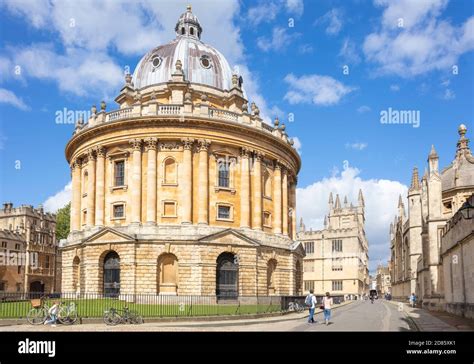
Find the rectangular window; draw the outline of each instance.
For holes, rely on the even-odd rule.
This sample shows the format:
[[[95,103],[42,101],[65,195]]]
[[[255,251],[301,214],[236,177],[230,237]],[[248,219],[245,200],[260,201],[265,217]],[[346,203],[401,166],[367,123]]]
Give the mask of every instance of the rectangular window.
[[[45,256],[45,268],[50,268],[50,258],[47,254],[47,256]]]
[[[304,287],[305,291],[314,290],[314,281],[304,281]]]
[[[342,291],[343,289],[343,281],[341,280],[337,280],[339,281],[332,281],[332,290],[335,291]]]
[[[0,291],[4,291],[5,289],[5,282],[0,282]]]
[[[7,242],[3,241],[2,242],[2,248],[7,248]]]
[[[168,217],[175,217],[176,215],[176,203],[172,201],[170,202],[164,202],[164,205],[163,216]]]
[[[228,162],[222,161],[218,161],[218,186],[220,187],[229,188],[230,186],[230,165]]]
[[[122,159],[122,161],[116,161],[114,165],[114,185],[117,186],[124,186],[125,184],[125,176],[124,171],[125,163]]]
[[[332,258],[332,271],[342,271],[343,269],[342,263],[342,259],[338,258],[334,258],[333,260]]]
[[[314,242],[307,242],[303,245],[305,246],[305,250],[306,254],[313,254],[314,252]]]
[[[343,251],[342,246],[342,240],[333,240],[332,243],[332,252],[341,252]]]
[[[84,210],[83,213],[82,225],[85,225],[87,222],[87,210]]]
[[[230,212],[230,206],[225,206],[219,205],[218,208],[218,219],[231,219]]]
[[[20,248],[20,244],[15,244],[15,250],[18,250],[19,252]]]
[[[17,269],[17,273],[20,274],[21,274],[21,266],[18,266]]]
[[[264,212],[263,215],[263,225],[269,227],[271,227],[271,214],[268,212]]]
[[[125,217],[124,206],[123,204],[116,204],[118,205],[113,205],[113,217],[116,219],[124,218]]]

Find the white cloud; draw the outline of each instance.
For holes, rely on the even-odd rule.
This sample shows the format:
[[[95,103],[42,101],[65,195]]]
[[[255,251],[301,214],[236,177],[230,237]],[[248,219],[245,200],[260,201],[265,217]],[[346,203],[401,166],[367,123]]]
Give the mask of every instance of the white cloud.
[[[339,55],[342,58],[345,63],[356,64],[360,63],[361,59],[355,43],[353,42],[348,38],[346,38],[343,42],[343,43],[340,50]]]
[[[295,16],[300,16],[303,14],[304,10],[304,5],[303,0],[286,0],[286,3],[285,3],[287,11],[290,13],[297,15]]]
[[[71,201],[72,182],[69,182],[62,190],[51,196],[47,198],[43,204],[45,211],[55,213],[59,209],[63,207]]]
[[[391,86],[390,84],[390,90],[394,92],[398,92],[400,90],[400,86],[396,84],[392,84]]]
[[[333,8],[322,16],[316,20],[315,24],[317,25],[322,24],[326,25],[325,32],[330,35],[337,35],[341,30],[343,26],[343,15],[341,9]]]
[[[22,99],[15,95],[16,94],[11,91],[3,88],[0,88],[0,103],[8,104],[13,106],[19,109],[24,111],[29,110],[29,108]]]
[[[302,150],[302,144],[299,138],[295,136],[296,137],[292,137],[294,143],[293,146],[300,155],[302,154],[301,148]]]
[[[272,2],[268,3],[262,3],[256,6],[249,8],[248,12],[246,17],[251,24],[255,26],[259,25],[260,23],[264,23],[273,21],[276,17],[279,11],[279,5],[275,3]]]
[[[368,145],[368,143],[362,142],[358,142],[354,143],[346,143],[345,147],[348,149],[351,149],[360,151],[365,149]]]
[[[284,79],[289,85],[289,90],[284,97],[290,104],[307,103],[313,103],[317,105],[327,106],[336,104],[346,95],[356,89],[355,87],[347,86],[333,78],[328,76],[319,75],[315,74],[311,75],[304,75],[298,78],[292,74],[288,74]]]
[[[454,91],[453,91],[450,89],[445,89],[445,91],[443,97],[444,100],[450,100],[455,99],[456,95],[455,95]]]
[[[426,73],[435,70],[450,70],[453,65],[457,64],[458,58],[463,54],[474,49],[474,16],[469,17],[462,26],[453,26],[448,20],[443,20],[439,17],[447,4],[448,0],[429,0],[421,1],[399,0],[395,1],[377,0],[375,4],[385,8],[383,13],[379,32],[370,33],[365,39],[363,46],[364,53],[367,59],[377,65],[377,74],[393,74],[404,77],[410,77]],[[403,27],[398,27],[399,18],[403,20]]]
[[[257,39],[257,46],[265,52],[271,51],[280,51],[285,49],[295,38],[299,37],[299,33],[295,33],[289,34],[286,28],[279,27],[275,27],[272,32],[272,36],[270,39],[262,36]]]
[[[301,54],[309,54],[313,52],[313,46],[309,44],[303,44],[298,47],[298,52]]]
[[[358,114],[359,113],[365,113],[371,111],[371,108],[370,107],[366,105],[363,105],[361,106],[357,109]]]
[[[360,169],[349,166],[340,173],[336,171],[331,177],[324,178],[305,187],[297,189],[297,205],[298,219],[302,217],[307,228],[319,229],[323,228],[324,217],[328,212],[328,198],[330,192],[339,194],[342,200],[345,195],[351,202],[357,203],[358,192],[361,188],[364,194],[366,222],[365,226],[369,244],[369,256],[372,266],[380,260],[385,261],[390,254],[389,235],[389,226],[397,212],[398,201],[399,195],[406,196],[407,186],[397,181],[382,179],[362,179]]]

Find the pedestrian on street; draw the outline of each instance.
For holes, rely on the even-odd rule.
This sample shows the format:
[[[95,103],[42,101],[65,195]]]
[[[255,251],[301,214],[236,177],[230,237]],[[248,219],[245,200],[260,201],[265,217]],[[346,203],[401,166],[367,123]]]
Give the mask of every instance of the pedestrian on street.
[[[317,301],[316,298],[313,293],[313,289],[309,290],[309,293],[305,300],[305,304],[308,306],[309,310],[308,324],[309,323],[315,323],[314,318],[314,314],[316,306]]]
[[[415,307],[416,301],[416,297],[415,293],[412,293],[410,297],[409,296],[409,300],[411,307]]]
[[[323,298],[322,303],[322,304],[324,308],[324,318],[327,326],[329,324],[329,320],[331,316],[331,311],[333,303],[333,298],[331,297],[329,292],[326,292],[326,296]]]

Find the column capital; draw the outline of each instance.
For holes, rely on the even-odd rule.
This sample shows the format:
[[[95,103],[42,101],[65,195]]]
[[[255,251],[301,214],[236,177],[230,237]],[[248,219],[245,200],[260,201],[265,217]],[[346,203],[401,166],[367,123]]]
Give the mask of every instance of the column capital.
[[[71,170],[73,170],[77,168],[80,168],[81,166],[81,160],[79,158],[75,158],[71,163],[70,166]]]
[[[95,149],[95,150],[97,157],[105,157],[106,153],[106,148],[103,146],[97,146]]]
[[[243,158],[249,158],[251,151],[251,150],[245,147],[241,147],[240,150],[240,156]]]
[[[254,150],[253,153],[254,158],[259,162],[261,162],[264,156],[264,153],[260,152],[261,151]]]
[[[147,138],[143,141],[146,143],[145,148],[146,151],[151,150],[156,150],[158,141],[158,139],[153,137],[148,137],[150,138]]]
[[[211,141],[206,139],[199,139],[198,142],[198,150],[201,151],[206,151],[208,150],[211,143]]]
[[[275,159],[273,162],[273,166],[275,170],[282,170],[283,168],[283,166],[280,160],[279,159]]]
[[[95,148],[91,148],[86,151],[87,157],[89,161],[94,160],[95,160],[96,157],[94,151],[95,153]]]
[[[142,140],[137,138],[138,139],[133,139],[129,140],[129,142],[133,150],[141,150],[142,142]]]
[[[192,148],[194,144],[195,140],[191,138],[182,138],[181,141],[185,150],[192,150]]]

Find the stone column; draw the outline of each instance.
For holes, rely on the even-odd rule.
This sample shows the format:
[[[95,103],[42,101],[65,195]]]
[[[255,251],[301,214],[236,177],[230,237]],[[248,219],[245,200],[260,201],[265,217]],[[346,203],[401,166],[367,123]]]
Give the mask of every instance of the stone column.
[[[274,166],[273,191],[273,232],[276,234],[282,234],[282,190],[281,165],[279,161],[275,161]]]
[[[252,219],[252,229],[262,230],[262,184],[261,165],[261,161],[263,157],[263,154],[259,152],[254,152],[254,159],[252,173],[253,196],[252,203],[253,206],[252,211],[253,212]]]
[[[284,235],[288,236],[288,211],[289,213],[288,206],[288,181],[287,170],[286,168],[282,170],[282,231]]]
[[[241,193],[240,214],[240,227],[245,228],[250,228],[250,185],[249,162],[249,150],[245,148],[241,148],[241,157],[240,161],[241,165],[241,188],[240,195]]]
[[[146,204],[147,210],[146,217],[146,221],[148,225],[155,225],[157,212],[156,210],[157,206],[157,156],[156,152],[157,142],[157,138],[146,138],[147,164],[147,199]]]
[[[95,226],[103,226],[104,224],[105,189],[105,148],[101,146],[96,148],[97,161],[96,166],[97,169],[96,174],[96,194],[95,198],[96,202],[95,211]]]
[[[81,173],[80,162],[77,158],[71,163],[72,181],[72,189],[71,212],[71,225],[70,227],[71,231],[80,231],[81,206]]]
[[[181,181],[180,180],[181,188],[182,200],[181,205],[182,217],[182,224],[192,224],[192,207],[193,203],[192,182],[192,148],[195,140],[189,139],[183,139],[182,141],[184,150],[183,151],[183,165],[182,170],[180,175]]]
[[[198,224],[208,224],[209,192],[209,187],[208,182],[209,178],[208,161],[209,158],[208,153],[210,142],[206,140],[198,140],[199,152],[199,175],[198,198]]]
[[[96,173],[95,172],[96,162],[94,153],[91,148],[88,152],[88,169],[87,167],[88,175],[87,198],[87,227],[91,227],[94,226],[95,220],[95,177]]]
[[[291,222],[292,230],[292,234],[291,238],[296,241],[296,185],[297,181],[295,176],[294,179],[290,185],[291,206],[292,208]]]
[[[140,224],[141,220],[141,153],[142,139],[134,139],[129,141],[133,149],[132,156],[132,171],[131,194],[131,224]]]

